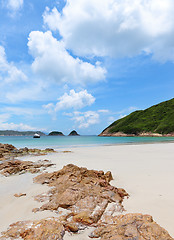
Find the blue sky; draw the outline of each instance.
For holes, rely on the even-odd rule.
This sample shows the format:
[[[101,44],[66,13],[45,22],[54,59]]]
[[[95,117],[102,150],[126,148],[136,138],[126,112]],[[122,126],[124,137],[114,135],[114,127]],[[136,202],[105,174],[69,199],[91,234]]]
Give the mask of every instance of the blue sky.
[[[101,0],[80,0],[55,1],[51,0],[0,0],[0,85],[1,89],[0,100],[0,129],[27,130],[40,130],[47,132],[54,130],[62,131],[66,135],[75,128],[80,134],[98,134],[112,122],[138,109],[144,109],[158,103],[172,98],[174,90],[174,0]]]

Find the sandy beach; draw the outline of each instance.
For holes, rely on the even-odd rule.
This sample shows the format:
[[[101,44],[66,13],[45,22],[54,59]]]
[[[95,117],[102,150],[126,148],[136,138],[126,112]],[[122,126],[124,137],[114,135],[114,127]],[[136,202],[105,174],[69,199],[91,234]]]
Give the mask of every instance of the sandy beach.
[[[89,169],[93,169],[107,171],[111,171],[114,179],[111,183],[113,186],[124,188],[130,195],[129,199],[125,199],[123,203],[125,209],[125,213],[139,213],[150,214],[158,224],[167,230],[172,237],[174,237],[173,219],[174,213],[174,176],[173,172],[174,168],[174,143],[157,143],[153,144],[127,145],[104,146],[68,148],[72,152],[66,153],[60,152],[50,154],[46,156],[30,156],[21,158],[19,159],[35,161],[46,158],[57,165],[46,170],[50,172],[61,169],[65,165],[72,163],[80,167],[86,167]],[[42,205],[34,200],[33,197],[38,194],[47,191],[49,187],[37,184],[33,184],[32,179],[38,174],[28,174],[12,176],[7,178],[0,175],[0,232],[7,229],[8,225],[19,220],[25,220],[40,219],[49,216],[56,216],[56,213],[45,211],[46,212],[33,213],[32,209]],[[90,229],[79,235],[71,236],[67,233],[64,238],[65,240],[72,239],[89,239],[86,232],[90,233]],[[15,198],[13,194],[23,192],[27,194],[26,197]]]

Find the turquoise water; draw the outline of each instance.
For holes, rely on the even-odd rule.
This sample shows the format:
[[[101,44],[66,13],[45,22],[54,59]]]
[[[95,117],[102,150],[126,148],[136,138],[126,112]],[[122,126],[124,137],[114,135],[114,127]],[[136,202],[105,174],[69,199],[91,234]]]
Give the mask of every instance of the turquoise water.
[[[13,144],[15,147],[20,148],[24,147],[35,148],[41,148],[41,149],[49,147],[56,148],[68,147],[77,146],[86,146],[105,145],[117,144],[138,143],[144,143],[161,142],[174,141],[174,137],[109,137],[87,136],[41,136],[41,138],[37,139],[38,138],[35,139],[31,136],[0,136],[0,142],[3,143]]]

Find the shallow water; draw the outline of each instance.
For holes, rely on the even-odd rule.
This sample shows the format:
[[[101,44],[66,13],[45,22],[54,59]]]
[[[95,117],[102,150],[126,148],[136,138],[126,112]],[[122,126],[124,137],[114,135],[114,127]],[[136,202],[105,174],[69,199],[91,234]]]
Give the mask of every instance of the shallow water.
[[[38,139],[31,136],[0,136],[0,143],[4,143],[13,144],[15,147],[20,148],[24,147],[35,148],[44,148],[48,147],[57,148],[76,146],[87,146],[106,145],[120,144],[139,143],[146,143],[165,142],[174,141],[174,137],[110,137],[88,136],[42,136]]]

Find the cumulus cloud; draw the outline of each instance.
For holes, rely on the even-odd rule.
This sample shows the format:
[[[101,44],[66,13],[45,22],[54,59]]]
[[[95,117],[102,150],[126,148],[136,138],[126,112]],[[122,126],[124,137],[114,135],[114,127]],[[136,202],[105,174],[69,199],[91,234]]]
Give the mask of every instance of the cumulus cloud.
[[[84,107],[92,105],[95,101],[95,99],[92,95],[87,92],[87,90],[83,90],[79,92],[75,92],[75,90],[70,90],[69,94],[65,93],[64,95],[59,98],[58,97],[58,102],[54,105],[53,103],[49,103],[49,104],[42,106],[49,112],[47,113],[53,114],[53,113],[58,111],[72,108],[75,109],[81,109]]]
[[[21,9],[23,5],[23,0],[7,0],[7,8],[10,10],[15,12]]]
[[[91,105],[95,102],[95,98],[85,90],[78,92],[73,91],[75,90],[70,90],[69,96],[66,92],[62,97],[61,97],[57,100],[59,100],[56,106],[55,110],[58,111],[62,109],[67,109],[71,108],[80,109],[86,106],[90,106]]]
[[[59,12],[55,7],[51,10],[47,7],[43,16],[44,22],[52,31],[58,30],[64,41],[66,48],[71,49],[77,56],[101,56],[124,57],[132,57],[143,52],[147,54],[151,54],[160,61],[174,60],[174,42],[172,41],[174,34],[174,0],[113,0],[103,0],[101,5],[101,0],[67,0],[62,12]]]
[[[73,113],[73,115],[72,120],[75,121],[76,124],[78,124],[78,128],[87,128],[92,125],[99,123],[99,117],[100,117],[98,113],[95,111],[78,112],[77,111]]]
[[[7,61],[4,47],[0,46],[0,79],[1,83],[2,81],[6,84],[7,83],[18,82],[22,81],[26,81],[27,79],[26,75],[11,62],[10,64],[8,61]]]
[[[52,32],[48,31],[44,33],[39,31],[34,31],[30,33],[28,43],[29,51],[34,58],[34,62],[32,64],[32,68],[34,72],[49,80],[61,83],[82,84],[82,85],[90,82],[94,83],[105,79],[106,70],[102,67],[101,67],[99,62],[96,62],[94,65],[83,61],[78,58],[71,56],[65,48],[64,42],[58,40],[52,36]]]

